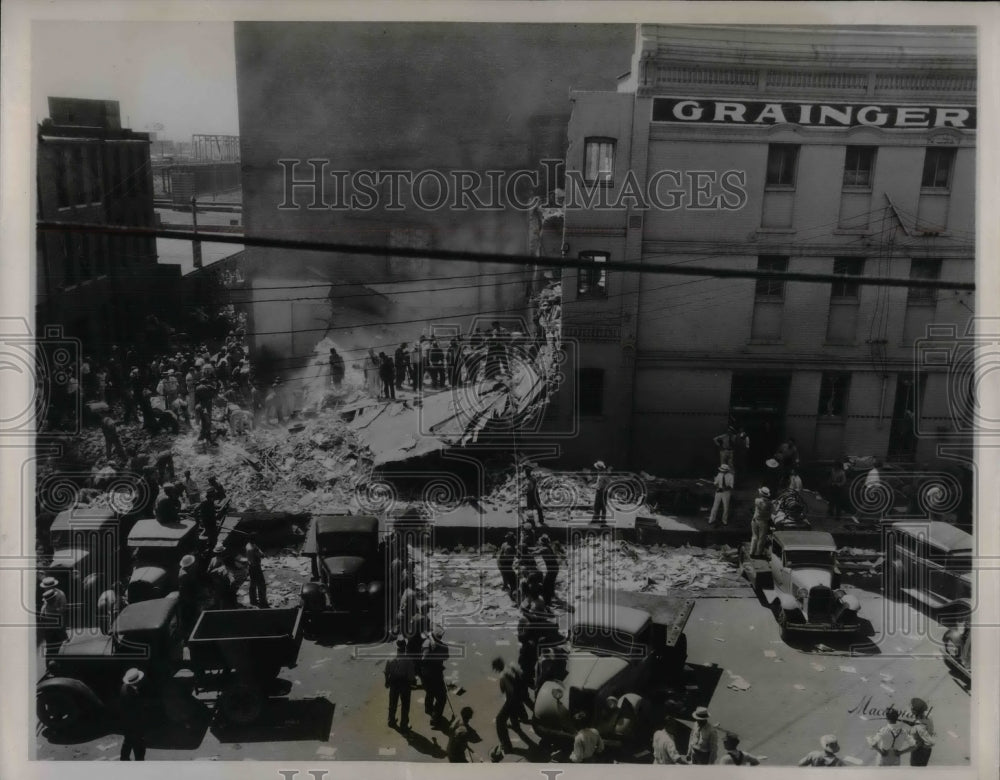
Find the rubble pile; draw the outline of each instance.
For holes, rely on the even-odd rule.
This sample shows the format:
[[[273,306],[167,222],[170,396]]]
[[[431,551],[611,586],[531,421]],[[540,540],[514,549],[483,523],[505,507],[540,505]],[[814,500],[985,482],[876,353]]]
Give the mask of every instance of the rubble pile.
[[[327,409],[287,427],[257,429],[241,439],[223,439],[212,449],[205,448],[191,436],[178,439],[173,448],[179,462],[196,474],[214,474],[225,487],[234,511],[280,511],[292,513],[342,511],[351,505],[356,478],[370,473],[371,455],[358,442],[335,410]]]
[[[574,603],[589,600],[595,591],[613,589],[669,595],[682,591],[703,591],[710,588],[741,588],[744,584],[737,567],[730,561],[725,549],[686,547],[674,548],[663,546],[646,548],[604,538],[591,538],[581,545],[561,551],[561,563],[556,589],[556,607],[571,608]],[[446,617],[450,621],[466,619],[492,624],[516,621],[520,613],[503,589],[493,547],[480,552],[473,549],[460,548],[453,552],[422,557],[419,552],[413,551],[422,588],[433,603],[438,619]]]

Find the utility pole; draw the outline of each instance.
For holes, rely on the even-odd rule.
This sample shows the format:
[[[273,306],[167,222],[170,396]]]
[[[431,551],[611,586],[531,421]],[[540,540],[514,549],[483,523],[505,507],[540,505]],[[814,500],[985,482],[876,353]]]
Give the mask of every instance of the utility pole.
[[[203,264],[202,261],[201,242],[193,239],[192,243],[193,261],[193,265],[195,269],[201,268]],[[193,225],[193,231],[196,235],[198,228],[197,221],[197,215],[196,206],[197,208],[196,196],[191,197],[191,202]]]

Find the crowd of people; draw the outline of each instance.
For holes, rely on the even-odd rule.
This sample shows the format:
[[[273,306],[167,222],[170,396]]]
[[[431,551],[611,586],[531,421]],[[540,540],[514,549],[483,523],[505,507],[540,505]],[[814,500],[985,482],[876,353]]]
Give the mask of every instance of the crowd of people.
[[[477,382],[511,375],[513,364],[535,360],[545,340],[533,339],[520,332],[511,332],[495,320],[488,331],[477,328],[467,335],[457,334],[448,339],[422,335],[412,344],[403,341],[391,354],[370,347],[364,361],[364,380],[367,393],[377,399],[394,400],[397,392],[406,386],[416,394],[428,389],[434,390],[459,387]],[[331,384],[338,386],[343,380],[343,358],[331,348],[330,361]]]

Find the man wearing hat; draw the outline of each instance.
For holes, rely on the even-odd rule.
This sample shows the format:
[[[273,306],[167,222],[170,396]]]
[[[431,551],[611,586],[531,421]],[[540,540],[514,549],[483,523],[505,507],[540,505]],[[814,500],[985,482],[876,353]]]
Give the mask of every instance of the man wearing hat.
[[[131,668],[124,675],[119,700],[122,729],[124,738],[121,748],[120,761],[129,761],[133,754],[136,761],[144,761],[146,752],[145,735],[145,709],[141,689],[145,674],[137,668]]]
[[[445,665],[449,657],[449,648],[443,641],[444,629],[436,625],[423,643],[420,666],[420,675],[425,691],[424,712],[431,716],[431,727],[443,730],[445,723],[443,716],[447,696],[444,675]]]
[[[101,419],[101,429],[105,440],[106,458],[110,460],[113,450],[118,458],[124,461],[127,457],[114,420],[111,416],[107,415]]]
[[[508,592],[516,602],[517,596],[517,577],[515,573],[514,564],[516,556],[516,535],[512,532],[508,532],[498,551],[497,564],[501,576],[503,589]]]
[[[723,745],[725,752],[717,763],[721,765],[750,766],[756,766],[761,763],[756,757],[742,751],[739,747],[740,740],[737,734],[731,733],[727,733],[723,740]]]
[[[192,630],[196,621],[198,612],[198,597],[199,587],[197,565],[197,560],[194,555],[188,554],[181,558],[179,565],[178,582],[178,613],[185,636]]]
[[[799,761],[798,766],[803,767],[839,767],[844,766],[844,762],[836,755],[840,751],[838,740],[835,735],[829,734],[821,737],[820,742],[822,750],[814,750],[809,753]]]
[[[178,484],[169,483],[162,486],[162,496],[157,500],[154,512],[158,522],[165,525],[177,525],[180,521],[181,502],[179,498],[182,492],[182,487]]]
[[[409,730],[409,713],[411,697],[411,687],[416,680],[415,665],[414,660],[406,654],[406,640],[400,637],[396,642],[396,656],[386,662],[384,670],[385,687],[389,690],[389,704],[387,725],[392,728],[396,728],[396,716],[397,706],[400,710],[400,721],[399,730],[405,733]]]
[[[537,480],[534,475],[531,466],[525,468],[526,488],[526,507],[527,513],[524,518],[533,526],[535,525],[535,519],[531,513],[537,514],[537,522],[539,526],[545,526],[544,514],[543,513]]]
[[[594,467],[598,474],[595,489],[595,493],[592,522],[605,525],[607,516],[607,493],[610,482],[609,469],[602,460],[594,463]]]
[[[672,700],[667,702],[665,706],[666,712],[662,728],[653,733],[652,742],[653,763],[662,765],[671,764],[688,764],[687,758],[681,755],[677,749],[676,742],[680,725],[675,716],[683,710],[678,702]]]
[[[266,588],[266,582],[263,571],[262,564],[263,553],[257,542],[257,535],[251,532],[244,550],[249,567],[249,596],[250,604],[263,608],[268,608]]]
[[[691,734],[688,753],[688,762],[695,765],[709,765],[715,763],[717,748],[717,735],[715,729],[709,722],[710,714],[707,708],[703,706],[698,706],[691,717],[695,722],[695,727]]]
[[[545,569],[542,587],[542,597],[546,605],[551,605],[553,600],[556,582],[559,569],[559,562],[558,557],[547,534],[542,534],[539,540],[540,546],[540,553]]]
[[[886,723],[872,735],[867,738],[868,743],[878,754],[875,765],[882,766],[900,766],[900,756],[910,751],[915,747],[915,743],[911,738],[905,726],[899,722],[899,710],[891,705],[885,712]]]
[[[734,485],[734,476],[731,468],[728,464],[724,463],[719,466],[717,474],[714,479],[715,495],[709,518],[709,525],[716,525],[716,513],[722,506],[722,525],[728,525],[730,510],[731,496]]]
[[[910,704],[910,708],[913,718],[903,720],[910,728],[910,736],[915,745],[910,754],[910,766],[927,766],[928,764],[934,742],[935,731],[933,722],[928,714],[928,704],[920,698],[912,698]]]
[[[210,562],[208,574],[211,581],[216,609],[234,609],[238,606],[234,586],[234,580],[229,567],[229,556],[223,544],[217,543],[213,550],[213,557]]]
[[[68,611],[68,601],[66,595],[59,587],[58,579],[50,576],[44,578],[41,583],[42,595],[42,603],[40,611],[41,622],[46,654],[52,654],[58,651],[59,647],[68,639],[67,627]]]
[[[752,533],[751,546],[751,556],[759,558],[765,556],[765,548],[772,521],[772,506],[769,487],[760,487],[754,503],[754,512],[751,522]]]
[[[523,675],[519,666],[515,663],[507,664],[502,658],[498,657],[492,661],[491,668],[498,673],[498,682],[504,701],[494,721],[500,745],[504,751],[509,752],[513,749],[510,737],[510,730],[514,731],[526,744],[531,745],[531,741],[521,727],[521,722],[528,720],[523,693]]]
[[[721,464],[727,465],[731,467],[733,464],[733,457],[736,441],[736,430],[731,424],[724,433],[714,437],[713,441],[718,449]]]

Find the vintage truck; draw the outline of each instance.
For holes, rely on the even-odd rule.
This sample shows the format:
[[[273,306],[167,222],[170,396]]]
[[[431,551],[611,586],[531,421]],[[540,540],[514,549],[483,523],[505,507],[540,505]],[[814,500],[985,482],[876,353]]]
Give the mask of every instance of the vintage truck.
[[[283,667],[295,665],[301,641],[301,609],[280,609],[203,611],[185,646],[177,612],[177,593],[166,597],[128,605],[118,616],[109,634],[76,634],[47,660],[45,672],[36,687],[36,710],[39,721],[51,731],[69,730],[87,718],[114,712],[124,672],[133,667],[144,670],[151,698],[159,698],[182,668],[194,671],[195,692],[215,690],[218,714],[230,722],[242,724],[254,721],[260,714],[268,685]]]
[[[124,540],[129,521],[109,510],[75,507],[59,513],[51,524],[48,537],[53,550],[51,562],[38,571],[38,581],[51,576],[59,582],[59,587],[67,597],[71,624],[76,626],[93,625],[97,622],[95,610],[98,596],[120,578],[127,569]]]
[[[196,554],[199,549],[199,527],[192,518],[181,518],[177,524],[164,524],[154,519],[139,520],[128,535],[128,546],[131,552],[133,569],[127,587],[126,594],[129,604],[165,596],[177,587],[180,560],[187,554]]]
[[[786,639],[790,632],[853,633],[860,630],[860,603],[856,597],[840,589],[835,544],[831,534],[819,531],[790,530],[773,532],[765,561],[751,557],[747,544],[740,548],[741,573],[750,582],[761,601],[770,606],[778,624],[782,639]]]
[[[972,602],[972,579],[973,537],[968,533],[947,522],[921,520],[894,522],[885,526],[885,591],[891,598],[915,601],[931,611],[943,625],[957,625],[970,613]]]
[[[323,615],[335,614],[382,624],[385,618],[385,576],[386,567],[384,550],[380,544],[378,518],[369,516],[331,515],[320,515],[313,518],[304,543],[303,554],[311,558],[313,579],[301,587],[301,601],[310,627],[314,628]]]
[[[608,746],[614,748],[646,747],[655,723],[652,696],[680,680],[687,657],[687,640],[683,632],[694,605],[694,599],[604,590],[577,608],[572,617],[568,640],[562,651],[566,658],[564,675],[542,682],[537,692],[531,726],[543,740],[552,743],[571,741],[580,728],[595,727]]]

